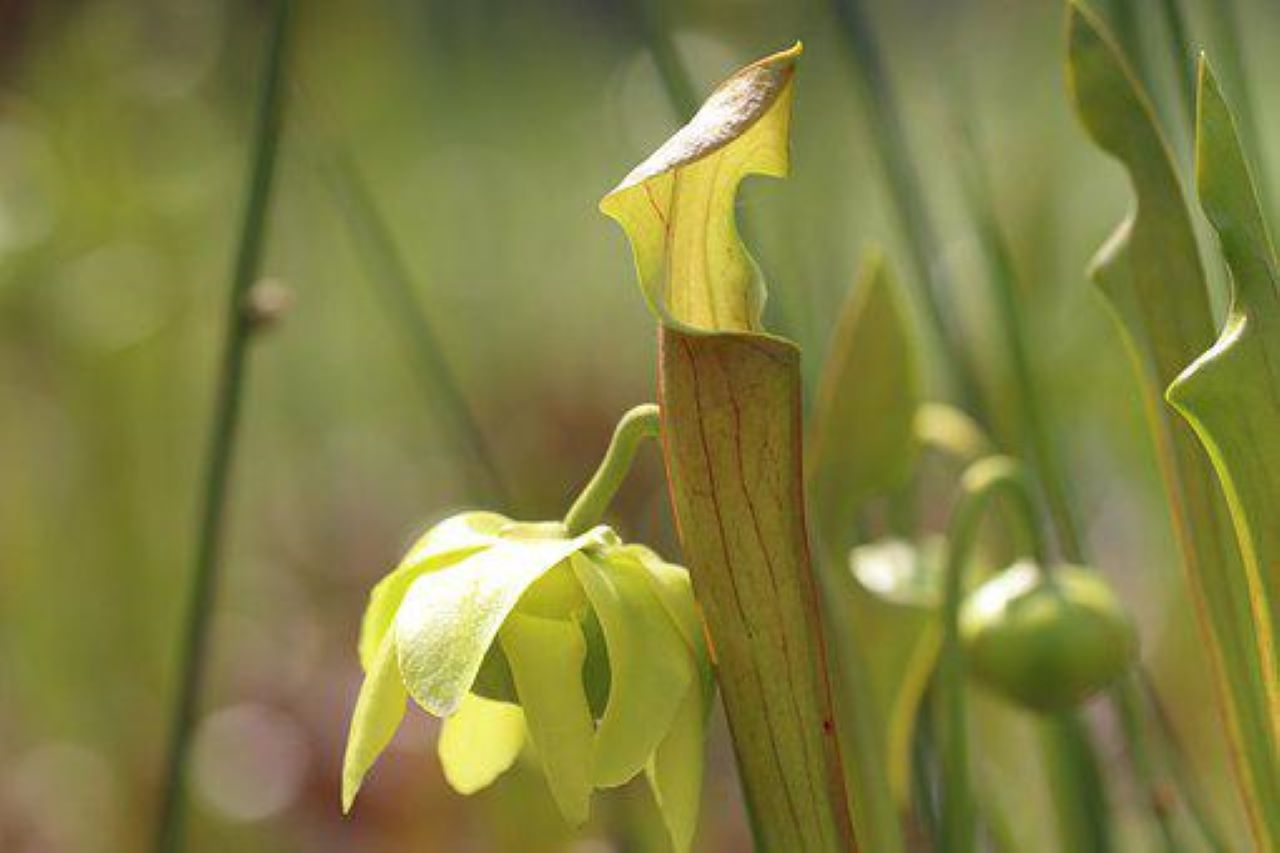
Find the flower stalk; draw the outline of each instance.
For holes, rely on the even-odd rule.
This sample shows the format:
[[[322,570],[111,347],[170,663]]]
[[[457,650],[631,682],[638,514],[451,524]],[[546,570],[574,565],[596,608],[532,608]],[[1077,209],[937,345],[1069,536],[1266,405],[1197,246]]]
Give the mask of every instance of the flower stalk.
[[[964,657],[960,639],[959,618],[964,591],[964,573],[977,542],[981,524],[993,500],[1000,495],[1007,496],[1012,509],[1024,524],[1032,557],[1042,566],[1047,565],[1045,544],[1033,500],[1030,478],[1022,465],[1009,457],[991,456],[972,464],[963,474],[960,496],[948,526],[948,545],[944,581],[942,649],[939,665],[938,684],[942,709],[942,738],[941,753],[944,787],[941,815],[942,847],[952,853],[964,853],[975,849],[976,812],[969,771]]]
[[[629,471],[637,451],[644,441],[657,437],[659,429],[659,410],[656,404],[642,404],[628,411],[616,426],[611,442],[598,468],[563,518],[568,535],[575,536],[585,532],[600,522]]]

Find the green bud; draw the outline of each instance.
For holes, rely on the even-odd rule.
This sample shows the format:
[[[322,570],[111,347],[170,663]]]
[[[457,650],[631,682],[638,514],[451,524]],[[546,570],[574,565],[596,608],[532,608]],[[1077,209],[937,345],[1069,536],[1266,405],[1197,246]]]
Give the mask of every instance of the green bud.
[[[968,657],[970,670],[979,681],[1026,708],[1046,712],[1070,708],[1114,682],[1129,668],[1136,656],[1137,642],[1134,627],[1111,588],[1095,571],[1065,564],[1048,572],[1031,561],[1021,561],[989,579],[966,598],[960,614],[960,632]]]

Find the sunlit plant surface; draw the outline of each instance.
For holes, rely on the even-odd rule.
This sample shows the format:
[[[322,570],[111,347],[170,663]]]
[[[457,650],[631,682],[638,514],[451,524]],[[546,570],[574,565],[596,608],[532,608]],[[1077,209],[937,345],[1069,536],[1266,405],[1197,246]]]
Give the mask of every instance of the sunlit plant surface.
[[[66,70],[39,66],[0,103],[0,378],[19,377],[0,413],[0,641],[0,750],[34,730],[62,732],[79,707],[32,698],[31,684],[61,682],[142,780],[136,809],[94,751],[54,738],[0,768],[0,850],[93,849],[85,839],[156,849],[433,849],[487,841],[511,849],[819,851],[1280,851],[1280,274],[1266,133],[1267,77],[1242,61],[1241,10],[1280,32],[1280,20],[1233,0],[1048,0],[1063,23],[1057,51],[1006,67],[927,52],[937,104],[900,103],[878,27],[970,16],[926,2],[835,0],[803,13],[781,4],[759,23],[776,51],[759,58],[676,32],[686,14],[715,39],[745,25],[710,5],[628,0],[579,9],[425,3],[428,35],[320,28],[375,18],[281,0],[222,14],[264,24],[261,54],[237,69],[237,87],[258,93],[253,120],[220,132],[207,117],[179,133],[226,157],[232,135],[250,150],[219,339],[219,358],[211,407],[187,406],[186,332],[207,325],[203,303],[177,334],[162,320],[115,323],[128,312],[73,282],[198,277],[137,245],[103,262],[92,246],[143,221],[163,233],[197,232],[183,263],[228,234],[180,222],[193,189],[173,186],[144,208],[150,157],[180,83],[99,60],[146,40],[109,14],[55,36]],[[144,570],[64,580],[56,567],[103,549],[90,516],[140,565],[175,560],[129,537],[189,509],[134,490],[170,449],[168,421],[206,425],[205,463],[170,478],[196,497],[188,608],[171,622],[151,618],[161,583]],[[86,461],[55,444],[70,424],[24,390],[59,375],[60,360],[114,381],[88,395],[85,422],[133,450],[103,466],[108,498],[64,487]],[[984,114],[1028,66],[1054,78],[1054,98],[1033,112],[1058,138],[1053,146],[984,147],[981,128],[1022,117]],[[425,80],[419,117],[378,115],[371,96],[402,71],[381,47],[389,34],[410,39]],[[531,35],[544,19],[605,21],[636,41],[632,60],[604,57],[622,42],[560,35],[574,49],[552,61]],[[66,315],[86,352],[117,335],[110,369],[75,354],[6,363],[38,342],[42,318]],[[469,44],[515,46],[546,73],[519,79],[473,59]],[[174,681],[95,672],[117,647],[147,669],[156,648],[173,658]],[[309,278],[369,286],[368,302],[326,313]],[[247,516],[280,551],[250,566],[234,535]],[[289,439],[270,451],[251,425],[273,404]],[[346,382],[353,431],[328,430],[336,411],[316,407]],[[428,141],[406,159],[381,137],[403,123]],[[122,188],[69,203],[83,170]],[[361,63],[329,65],[347,38],[377,46]],[[378,133],[347,145],[347,123],[367,105]],[[398,372],[425,392],[420,420],[407,417]],[[112,624],[77,665],[65,639]],[[149,131],[97,141],[124,109]],[[151,401],[166,411],[132,432],[117,419]],[[253,391],[251,364],[283,350],[263,391]],[[1073,239],[1068,297],[1048,280]],[[149,90],[147,108],[81,94]],[[279,250],[307,261],[286,283],[273,272]],[[625,69],[605,86],[580,71],[595,61]],[[1003,9],[972,12],[975,28],[999,33]],[[262,500],[238,510],[235,471]],[[463,282],[424,297],[416,278]],[[276,561],[315,581],[302,596]],[[330,602],[322,627],[312,617],[308,595]],[[31,415],[36,428],[10,429],[9,410]],[[315,488],[331,466],[342,495]],[[1075,159],[1098,168],[1075,188]],[[30,507],[57,503],[56,525]]]
[[[1109,849],[1112,835],[1089,731],[1075,709],[1104,690],[1130,720],[1130,749],[1151,749],[1134,690],[1139,651],[1132,621],[1115,593],[1094,569],[1055,559],[1042,526],[1041,493],[1028,467],[996,452],[975,417],[923,398],[920,345],[884,258],[874,255],[837,325],[808,432],[801,426],[802,352],[762,326],[767,287],[740,234],[737,187],[747,175],[786,176],[799,45],[746,66],[721,84],[687,123],[605,197],[600,209],[620,224],[630,241],[641,290],[659,326],[658,403],[645,408],[661,444],[687,574],[642,548],[627,553],[611,530],[571,524],[521,525],[493,515],[454,518],[431,531],[373,593],[360,644],[366,679],[354,716],[344,781],[345,805],[400,720],[406,697],[446,720],[439,747],[446,776],[462,794],[481,788],[514,762],[527,735],[565,819],[582,824],[592,788],[623,784],[645,767],[676,850],[689,849],[695,830],[710,671],[719,684],[757,847],[769,850],[903,850],[920,834],[948,852],[977,849],[994,829],[974,784],[967,708],[971,689],[984,689],[1045,720],[1045,763],[1058,765],[1061,814],[1064,844]],[[1218,706],[1233,749],[1238,788],[1258,850],[1280,845],[1280,700],[1272,626],[1276,623],[1280,517],[1280,273],[1229,109],[1202,58],[1195,127],[1196,185],[1235,282],[1226,327],[1212,348],[1210,298],[1177,169],[1151,106],[1116,42],[1089,10],[1070,6],[1067,77],[1082,122],[1095,141],[1129,168],[1138,204],[1093,263],[1092,275],[1113,307],[1138,369],[1205,646],[1215,661]],[[928,536],[904,504],[930,447],[962,465],[945,536]],[[582,498],[597,519],[630,460],[630,443],[620,470],[612,452]],[[912,776],[922,736],[936,745],[937,799]],[[892,539],[868,540],[866,511],[877,500],[896,508]],[[920,717],[931,694],[936,733],[921,733]],[[1059,548],[1081,553],[1074,532],[1059,531]],[[615,446],[633,425],[634,413],[620,424]],[[820,558],[811,559],[810,514]]]

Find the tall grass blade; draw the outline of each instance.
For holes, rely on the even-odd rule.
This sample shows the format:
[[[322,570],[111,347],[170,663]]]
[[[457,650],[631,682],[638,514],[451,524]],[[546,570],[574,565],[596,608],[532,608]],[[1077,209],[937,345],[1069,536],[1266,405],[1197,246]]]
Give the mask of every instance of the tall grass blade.
[[[436,410],[449,420],[453,441],[471,461],[480,495],[501,506],[511,506],[515,495],[501,471],[496,454],[469,399],[458,380],[420,300],[407,265],[397,246],[390,226],[381,212],[356,163],[347,151],[337,148],[327,164],[325,176],[337,202],[336,206],[350,232],[358,253],[391,321],[400,326],[404,340],[412,349],[428,400],[440,404]]]
[[[200,705],[221,554],[221,540],[231,467],[235,447],[246,368],[246,354],[255,325],[246,305],[250,289],[258,277],[283,119],[284,84],[291,0],[275,0],[272,8],[266,67],[258,102],[252,166],[248,175],[247,196],[225,318],[226,328],[202,488],[199,526],[180,663],[180,681],[174,704],[153,847],[157,852],[181,850],[188,763],[195,717]]]
[[[889,80],[881,48],[861,0],[833,0],[840,36],[856,68],[862,97],[872,125],[875,148],[888,184],[890,200],[911,254],[917,279],[921,284],[919,295],[930,334],[941,350],[942,362],[962,406],[985,425],[989,420],[975,369],[958,331],[948,318],[956,316],[946,302],[956,292],[942,257],[940,242],[928,210],[926,196],[909,147],[896,99]]]

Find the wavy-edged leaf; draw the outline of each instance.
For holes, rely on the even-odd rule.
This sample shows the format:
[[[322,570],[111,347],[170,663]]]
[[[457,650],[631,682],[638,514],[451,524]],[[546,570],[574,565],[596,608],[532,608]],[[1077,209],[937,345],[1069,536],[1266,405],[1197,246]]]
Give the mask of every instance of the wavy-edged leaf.
[[[396,657],[394,639],[391,635],[386,635],[362,685],[352,716],[344,758],[342,780],[342,801],[344,813],[349,811],[366,774],[394,735],[405,712],[408,695],[403,685]]]
[[[765,297],[761,276],[738,236],[732,211],[739,183],[749,174],[785,177],[789,164],[788,148],[794,62],[802,50],[798,43],[791,49],[769,56],[738,71],[714,91],[691,121],[623,179],[601,202],[600,209],[619,223],[629,237],[642,289],[653,311],[666,323],[706,330],[758,330]]]
[[[401,672],[410,695],[427,711],[441,717],[451,714],[472,687],[486,655],[501,626],[526,590],[547,572],[581,548],[599,540],[601,528],[572,539],[546,538],[504,539],[442,570],[422,575],[412,582],[396,615],[393,629]]]
[[[819,536],[841,550],[851,544],[855,517],[861,503],[870,497],[891,492],[909,480],[918,446],[911,427],[922,398],[917,344],[896,287],[880,253],[873,250],[864,259],[857,283],[847,297],[833,333],[819,382],[810,437],[808,485],[814,508],[813,519]]]
[[[511,522],[503,516],[486,512],[469,512],[453,516],[434,526],[416,541],[395,569],[376,584],[371,592],[362,622],[358,646],[359,656],[364,670],[368,672],[384,637],[410,585],[422,574],[444,568],[493,543],[499,530]]]
[[[1070,12],[1068,78],[1081,120],[1097,144],[1120,161],[1129,173],[1137,199],[1135,208],[1096,257],[1090,273],[1112,307],[1134,360],[1169,500],[1176,538],[1215,676],[1215,691],[1233,757],[1233,765],[1258,843],[1265,849],[1280,848],[1280,834],[1262,815],[1280,813],[1280,804],[1270,801],[1267,779],[1276,779],[1275,745],[1270,728],[1266,682],[1276,677],[1250,603],[1248,582],[1215,475],[1192,431],[1164,404],[1163,391],[1189,363],[1211,346],[1213,331],[1207,289],[1189,216],[1169,150],[1158,129],[1151,105],[1124,63],[1121,53],[1093,15],[1073,3]]]
[[[546,619],[512,612],[502,627],[500,642],[510,663],[530,739],[536,749],[553,796],[565,820],[575,827],[585,823],[588,817],[592,787],[591,772],[594,725],[581,680],[587,645],[578,624],[571,620]]]
[[[1219,239],[1231,273],[1233,288],[1229,315],[1218,342],[1191,365],[1168,389],[1168,399],[1189,420],[1204,444],[1223,483],[1246,562],[1255,585],[1254,596],[1260,610],[1265,609],[1273,631],[1280,627],[1280,269],[1232,116],[1208,64],[1200,60],[1196,144],[1197,185],[1201,204]],[[1272,722],[1280,730],[1280,707],[1273,706]]]
[[[611,677],[610,695],[595,736],[593,756],[593,782],[599,788],[623,785],[642,770],[668,730],[673,717],[696,674],[690,650],[645,577],[645,570],[636,560],[598,558],[587,554],[575,554],[571,559],[573,570],[582,586],[601,625],[607,646]]]
[[[523,712],[517,705],[486,699],[475,694],[468,694],[455,712],[444,720],[437,743],[437,752],[446,779],[452,788],[460,794],[469,795],[485,788],[513,765],[524,745],[526,726]]]

